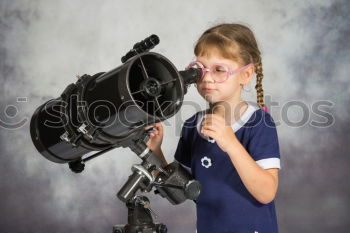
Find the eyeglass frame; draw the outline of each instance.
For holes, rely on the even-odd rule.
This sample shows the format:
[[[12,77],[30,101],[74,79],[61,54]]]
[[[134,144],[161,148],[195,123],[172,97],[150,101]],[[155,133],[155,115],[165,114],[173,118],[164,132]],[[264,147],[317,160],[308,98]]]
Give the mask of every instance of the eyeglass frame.
[[[210,72],[211,74],[211,76],[214,81],[214,83],[222,83],[228,80],[229,76],[230,76],[239,72],[252,65],[254,64],[252,63],[250,63],[241,67],[240,67],[235,70],[230,71],[227,65],[225,64],[220,63],[216,63],[211,66],[211,68],[206,68],[201,62],[197,61],[194,61],[190,63],[186,68],[187,69],[191,68],[194,64],[198,64],[202,72],[202,76],[201,77],[197,82],[198,82],[203,79],[204,75],[205,77],[206,72]],[[222,81],[217,81],[213,76],[212,66],[217,66],[217,65],[225,67],[227,69],[226,74],[227,72],[226,79]]]

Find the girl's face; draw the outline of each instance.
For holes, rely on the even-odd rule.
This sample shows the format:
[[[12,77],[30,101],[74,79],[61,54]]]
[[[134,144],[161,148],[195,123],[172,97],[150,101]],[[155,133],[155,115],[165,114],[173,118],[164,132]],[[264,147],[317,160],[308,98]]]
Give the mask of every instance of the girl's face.
[[[214,81],[211,72],[206,72],[204,76],[197,84],[197,89],[200,95],[206,100],[211,103],[221,102],[226,101],[224,102],[236,103],[240,101],[241,84],[245,84],[249,82],[254,71],[253,66],[250,66],[245,69],[233,75],[229,75],[228,79],[224,82],[220,83]],[[223,64],[227,66],[230,71],[235,70],[241,67],[241,65],[233,60],[227,59],[222,57],[217,49],[211,49],[207,55],[197,57],[197,61],[201,63],[207,68],[213,67],[214,64]]]

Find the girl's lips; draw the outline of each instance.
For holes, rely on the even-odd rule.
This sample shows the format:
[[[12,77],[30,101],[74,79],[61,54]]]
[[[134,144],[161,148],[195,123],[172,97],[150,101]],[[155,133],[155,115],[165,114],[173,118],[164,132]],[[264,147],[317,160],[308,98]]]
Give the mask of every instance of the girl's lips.
[[[202,88],[202,90],[210,92],[208,91],[214,91],[216,89],[210,88]]]

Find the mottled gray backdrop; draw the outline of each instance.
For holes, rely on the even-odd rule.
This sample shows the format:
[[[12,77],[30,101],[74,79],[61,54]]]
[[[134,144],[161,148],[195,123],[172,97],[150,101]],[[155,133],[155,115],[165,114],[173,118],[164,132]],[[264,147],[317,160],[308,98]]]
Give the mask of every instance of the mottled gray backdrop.
[[[222,22],[239,22],[250,26],[255,33],[263,55],[264,80],[263,85],[266,95],[276,106],[270,110],[278,126],[283,168],[280,173],[280,185],[276,202],[280,229],[280,233],[327,233],[332,232],[345,233],[350,231],[349,130],[349,103],[350,31],[349,24],[350,1],[343,0],[280,1],[276,0],[234,1],[225,0],[209,1],[164,1],[159,0],[139,1],[89,1],[1,0],[0,5],[0,134],[0,233],[31,232],[35,233],[76,232],[111,232],[113,224],[126,223],[127,213],[124,205],[114,196],[130,173],[130,166],[140,160],[128,149],[117,149],[90,163],[82,174],[74,174],[64,165],[55,164],[43,158],[32,145],[29,133],[29,120],[35,109],[43,102],[58,96],[68,84],[75,81],[75,75],[109,70],[121,64],[120,59],[134,43],[154,33],[160,36],[161,42],[154,50],[170,59],[180,70],[194,58],[193,47],[196,40],[206,28]],[[161,197],[148,195],[159,217],[157,221],[167,224],[170,233],[189,233],[195,231],[195,206],[191,201],[175,207]],[[168,161],[172,161],[182,121],[207,105],[192,86],[185,98],[185,103],[177,117],[173,117],[165,127],[163,149]],[[246,99],[255,100],[254,81],[245,93]]]

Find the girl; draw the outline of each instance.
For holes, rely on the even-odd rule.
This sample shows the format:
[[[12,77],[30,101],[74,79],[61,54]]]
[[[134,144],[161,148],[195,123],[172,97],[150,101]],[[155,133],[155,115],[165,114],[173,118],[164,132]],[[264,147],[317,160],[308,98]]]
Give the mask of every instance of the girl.
[[[248,27],[238,24],[222,24],[211,28],[204,32],[198,40],[194,50],[197,59],[188,66],[202,69],[203,75],[196,85],[199,93],[209,104],[209,109],[196,113],[184,123],[180,139],[175,154],[175,159],[191,172],[194,178],[202,184],[202,191],[196,202],[197,212],[197,233],[278,233],[274,201],[278,185],[278,171],[280,167],[280,157],[278,139],[274,122],[263,102],[263,95],[262,82],[263,76],[261,58],[257,43],[252,32]],[[163,134],[163,126],[159,123],[152,125],[157,129],[150,134],[150,139],[147,144],[163,161],[163,166],[167,164],[161,149]],[[251,79],[254,73],[256,74],[257,106],[242,100],[241,95],[241,90]]]

